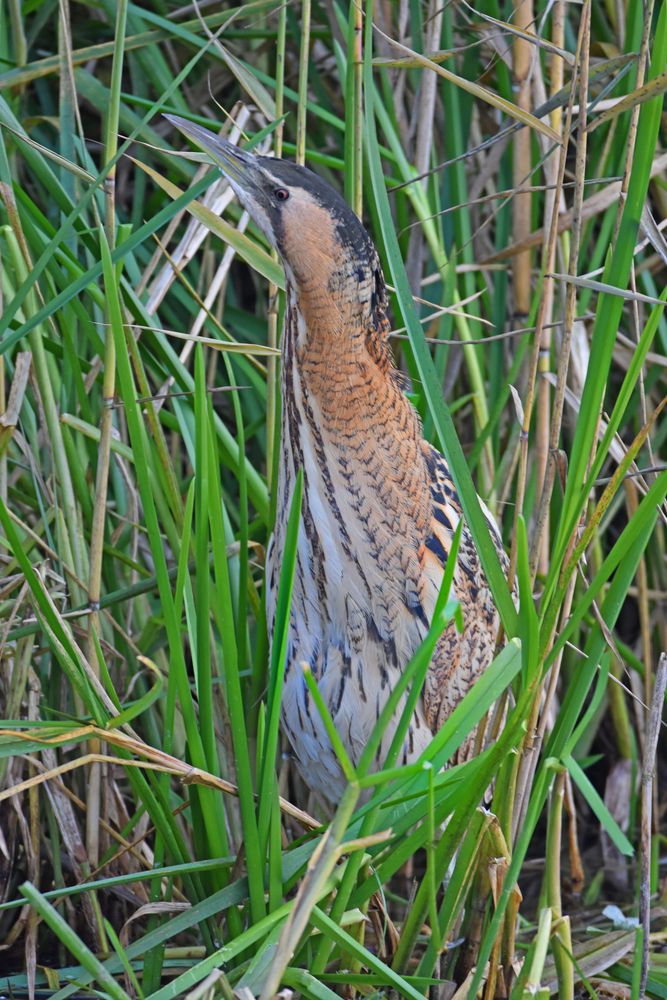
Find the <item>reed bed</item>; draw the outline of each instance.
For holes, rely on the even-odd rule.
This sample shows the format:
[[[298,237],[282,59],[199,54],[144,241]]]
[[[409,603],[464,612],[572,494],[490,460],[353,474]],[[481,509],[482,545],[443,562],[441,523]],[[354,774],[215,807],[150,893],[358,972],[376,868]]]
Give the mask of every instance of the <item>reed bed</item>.
[[[664,758],[659,751],[667,667],[665,527],[666,176],[667,2],[580,3],[299,0],[209,4],[10,0],[0,14],[0,652],[0,988],[4,995],[168,998],[329,997],[667,997]],[[384,716],[332,819],[324,817],[297,782],[279,734],[281,670],[299,513],[295,496],[271,656],[264,617],[264,555],[271,529],[279,421],[279,339],[284,302],[282,269],[221,178],[160,116],[180,114],[249,146],[304,161],[338,187],[369,226],[391,286],[395,353],[427,433],[448,459],[502,619],[505,641],[491,667],[444,726],[419,765],[370,771]],[[508,719],[489,748],[465,765],[442,770],[466,736],[500,700]],[[446,605],[392,697],[418,696],[433,644],[456,608]],[[511,582],[504,579],[475,491],[497,516],[511,561]]]

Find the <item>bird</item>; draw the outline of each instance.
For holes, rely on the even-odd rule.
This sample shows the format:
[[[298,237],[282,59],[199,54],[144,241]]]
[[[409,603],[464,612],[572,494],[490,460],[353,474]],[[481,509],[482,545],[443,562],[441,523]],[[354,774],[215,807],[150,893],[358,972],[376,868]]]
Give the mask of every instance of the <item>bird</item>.
[[[281,707],[281,723],[306,786],[322,801],[336,805],[348,782],[305,681],[303,665],[308,665],[353,766],[359,761],[388,696],[429,630],[453,539],[464,513],[445,458],[424,437],[419,416],[404,392],[404,378],[395,366],[388,338],[390,330],[388,291],[377,252],[361,221],[334,187],[312,170],[288,160],[247,152],[200,125],[174,115],[164,116],[211,158],[227,179],[245,210],[278,254],[284,268],[286,304],[281,346],[282,421],[275,526],[267,550],[266,585],[269,636],[275,619],[279,574],[292,496],[299,469],[303,470],[303,490]],[[494,658],[500,619],[471,534],[463,523],[452,587],[463,614],[462,634],[450,622],[437,643],[398,759],[404,764],[416,762],[445,720]],[[400,705],[378,748],[376,766],[382,766],[402,710]],[[482,502],[492,538],[505,571],[507,562],[497,524]],[[474,733],[459,751],[457,761],[473,754]]]

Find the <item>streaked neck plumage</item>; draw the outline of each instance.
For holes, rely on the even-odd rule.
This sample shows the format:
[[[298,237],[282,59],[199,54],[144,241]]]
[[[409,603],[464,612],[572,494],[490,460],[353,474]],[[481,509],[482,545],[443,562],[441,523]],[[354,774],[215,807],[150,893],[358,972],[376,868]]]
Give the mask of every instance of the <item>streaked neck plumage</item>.
[[[421,454],[422,433],[418,417],[402,390],[401,379],[395,369],[387,339],[389,327],[386,288],[376,253],[369,241],[366,256],[339,253],[335,266],[315,268],[312,275],[295,274],[287,267],[287,300],[282,354],[283,376],[283,421],[284,447],[290,450],[294,470],[303,462],[303,449],[313,441],[322,441],[321,458],[327,453],[329,468],[321,470],[324,477],[339,475],[364,490],[380,521],[397,523],[405,516],[410,517],[410,532],[428,531],[431,505],[429,485]],[[329,250],[325,260],[333,259]]]

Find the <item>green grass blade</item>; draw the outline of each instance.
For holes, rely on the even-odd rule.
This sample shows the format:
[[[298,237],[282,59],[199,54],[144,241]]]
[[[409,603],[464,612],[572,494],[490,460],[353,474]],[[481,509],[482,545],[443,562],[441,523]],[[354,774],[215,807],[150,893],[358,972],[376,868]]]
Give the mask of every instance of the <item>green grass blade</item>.
[[[122,989],[114,978],[75,932],[70,927],[68,923],[31,883],[24,883],[20,888],[25,898],[53,931],[61,942],[81,964],[91,978],[89,981],[97,982],[112,1000],[130,1000],[129,995]]]

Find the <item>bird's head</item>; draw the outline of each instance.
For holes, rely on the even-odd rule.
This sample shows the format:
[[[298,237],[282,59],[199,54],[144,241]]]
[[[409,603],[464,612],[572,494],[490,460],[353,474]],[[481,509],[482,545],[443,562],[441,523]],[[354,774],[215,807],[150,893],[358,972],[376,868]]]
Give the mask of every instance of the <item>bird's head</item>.
[[[339,194],[325,181],[309,169],[287,160],[257,155],[241,149],[197,124],[173,115],[164,116],[209,156],[228,180],[245,209],[281,257],[288,281],[301,297],[318,297],[328,290],[341,302],[341,289],[356,289],[357,307],[374,307],[378,292],[376,285],[382,281],[376,252],[361,222]]]

